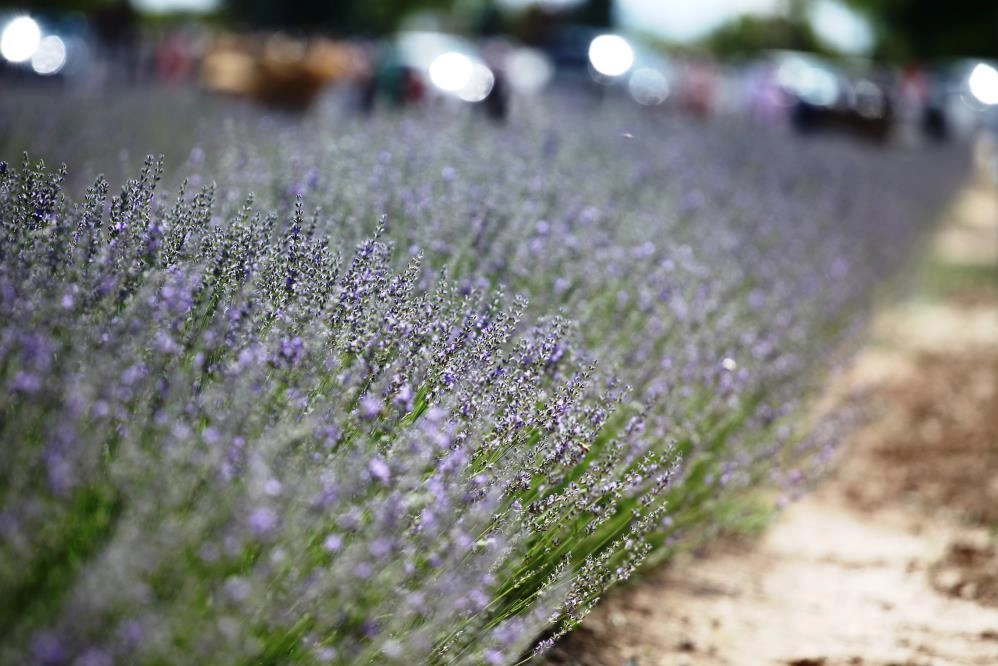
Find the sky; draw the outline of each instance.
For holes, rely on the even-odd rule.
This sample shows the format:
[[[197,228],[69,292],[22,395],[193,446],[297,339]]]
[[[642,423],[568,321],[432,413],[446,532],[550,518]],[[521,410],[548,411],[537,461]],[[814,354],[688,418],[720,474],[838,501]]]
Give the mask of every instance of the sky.
[[[158,12],[175,11],[208,12],[216,8],[220,5],[220,0],[131,0],[131,2],[137,9],[154,13]]]
[[[622,28],[655,34],[674,41],[687,41],[701,38],[724,23],[743,14],[767,15],[779,12],[785,7],[785,0],[616,0],[617,18]],[[864,19],[837,0],[818,0],[813,3],[812,23],[819,37],[831,46],[847,53],[860,54],[869,52],[873,48],[874,36],[871,27]],[[510,7],[522,7],[535,0],[500,0],[500,4]],[[556,6],[577,4],[578,0],[542,0],[547,4]]]
[[[775,12],[781,4],[780,0],[617,0],[618,19],[622,27],[657,33],[672,40],[683,41],[703,37],[713,29],[734,17],[746,13],[766,14]]]
[[[745,13],[770,14],[777,12],[785,5],[784,0],[616,0],[617,17],[622,28],[653,33],[674,41],[686,41],[702,37],[726,21]],[[836,0],[818,0],[814,5],[812,20],[816,33],[829,45],[848,53],[866,53],[873,47],[873,32],[863,19]],[[150,11],[178,10],[199,11],[212,9],[219,4],[219,0],[132,0],[138,8]],[[509,7],[522,7],[536,0],[499,0],[500,4]],[[566,5],[577,4],[578,0],[542,0],[550,5]]]
[[[811,21],[816,33],[824,42],[846,53],[867,54],[871,52],[875,44],[875,36],[872,28],[868,21],[840,3],[829,0],[823,0],[814,4]]]

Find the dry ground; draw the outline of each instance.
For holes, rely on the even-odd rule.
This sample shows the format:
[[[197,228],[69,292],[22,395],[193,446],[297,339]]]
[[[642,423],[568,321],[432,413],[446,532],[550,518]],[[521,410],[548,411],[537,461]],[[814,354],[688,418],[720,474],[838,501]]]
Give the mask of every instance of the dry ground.
[[[813,494],[789,508],[759,540],[751,541],[733,538],[647,574],[639,583],[613,592],[551,658],[551,663],[603,666],[729,665],[734,666],[837,666],[845,664],[887,666],[998,665],[998,283],[998,186],[981,178],[957,197],[933,243],[931,264],[989,277],[928,298],[925,293],[883,313],[874,327],[873,339],[844,378],[849,387],[871,388],[878,416],[849,442],[836,472]]]

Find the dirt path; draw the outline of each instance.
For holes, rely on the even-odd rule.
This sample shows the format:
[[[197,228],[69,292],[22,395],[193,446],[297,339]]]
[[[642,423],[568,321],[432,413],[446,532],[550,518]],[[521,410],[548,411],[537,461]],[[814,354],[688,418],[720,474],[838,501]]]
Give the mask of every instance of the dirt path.
[[[991,276],[950,290],[940,299],[914,299],[883,314],[876,324],[872,341],[845,378],[851,386],[872,388],[880,416],[850,441],[838,471],[816,492],[788,509],[758,542],[729,541],[651,573],[639,583],[611,594],[551,660],[588,666],[730,665],[734,666],[945,665],[998,665],[998,288],[998,197],[994,183],[976,182],[958,196],[934,242],[932,263],[953,274]]]

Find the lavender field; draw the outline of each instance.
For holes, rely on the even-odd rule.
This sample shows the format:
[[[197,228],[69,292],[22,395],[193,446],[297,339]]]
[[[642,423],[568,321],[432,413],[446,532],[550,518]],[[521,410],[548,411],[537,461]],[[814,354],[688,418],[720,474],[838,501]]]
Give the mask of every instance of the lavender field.
[[[703,123],[651,114],[608,99],[598,104],[557,95],[517,109],[506,126],[447,109],[356,118],[333,100],[299,119],[197,95],[111,93],[100,100],[30,91],[0,99],[0,439],[6,459],[0,469],[0,664],[513,664],[531,660],[579,623],[604,592],[636,571],[725,530],[741,528],[798,496],[822,473],[858,412],[850,405],[816,416],[813,398],[862,337],[871,305],[897,290],[937,211],[961,179],[965,166],[957,150],[876,148],[834,137],[800,140],[779,130],[732,121]]]

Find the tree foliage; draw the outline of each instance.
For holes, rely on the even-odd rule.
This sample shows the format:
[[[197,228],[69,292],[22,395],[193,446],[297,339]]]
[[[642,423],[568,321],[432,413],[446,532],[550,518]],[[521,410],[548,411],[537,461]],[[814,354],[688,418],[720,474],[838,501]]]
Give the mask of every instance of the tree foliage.
[[[367,0],[301,0],[292,3],[279,0],[225,0],[225,6],[228,14],[235,20],[256,27],[273,27],[303,29],[325,29],[343,33],[385,34],[394,30],[406,15],[423,10],[448,10],[454,4],[453,0],[379,0],[375,2]]]
[[[894,60],[927,59],[954,56],[998,57],[998,3],[979,0],[848,0],[849,4],[872,19],[879,35],[877,50],[879,56]]]
[[[736,57],[745,56],[766,49],[785,49],[816,52],[822,52],[826,50],[808,23],[778,16],[744,15],[719,27],[706,38],[706,44],[711,51],[725,57]]]

